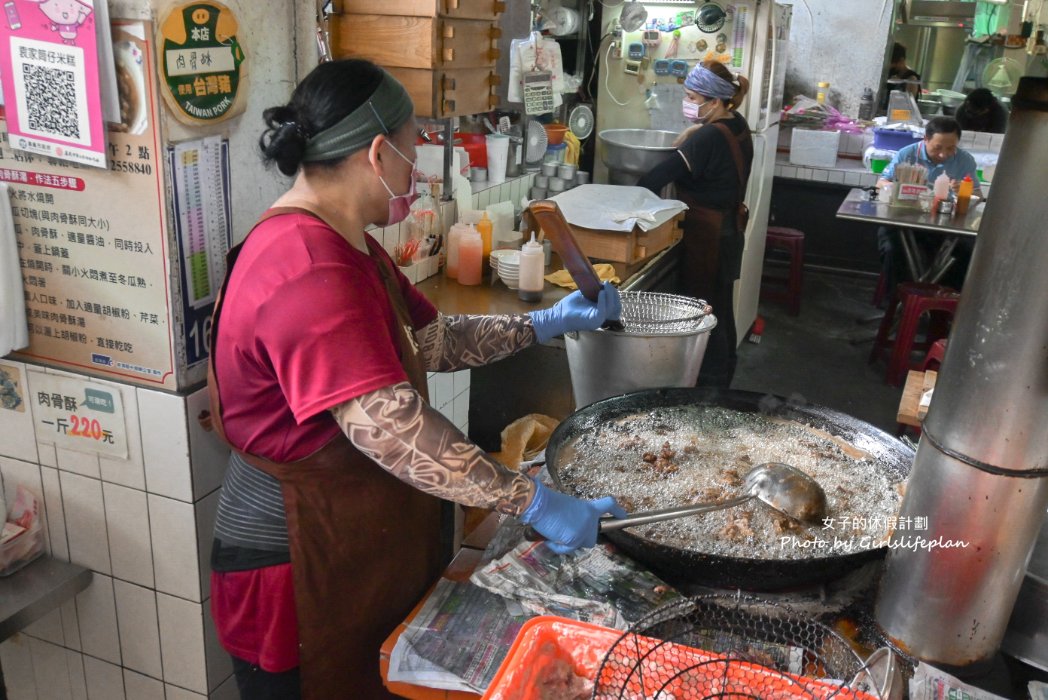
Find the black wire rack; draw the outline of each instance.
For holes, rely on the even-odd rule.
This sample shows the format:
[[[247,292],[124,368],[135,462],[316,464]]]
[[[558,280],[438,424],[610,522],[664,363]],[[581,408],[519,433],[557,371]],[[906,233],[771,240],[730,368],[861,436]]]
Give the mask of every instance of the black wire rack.
[[[707,595],[679,600],[657,609],[624,633],[607,652],[597,673],[592,698],[604,700],[699,700],[707,698],[808,699],[881,700],[877,689],[849,684],[864,671],[864,662],[841,635],[825,625],[795,612],[789,607],[737,593]]]

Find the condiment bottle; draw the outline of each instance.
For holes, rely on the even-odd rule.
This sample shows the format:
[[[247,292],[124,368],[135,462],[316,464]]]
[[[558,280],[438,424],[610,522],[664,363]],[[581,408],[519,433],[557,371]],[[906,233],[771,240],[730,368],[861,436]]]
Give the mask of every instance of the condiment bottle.
[[[488,260],[492,249],[493,227],[493,223],[489,217],[487,211],[483,211],[482,219],[476,225],[476,229],[482,238],[483,250],[483,260],[486,264]]]
[[[959,215],[966,215],[974,188],[974,183],[969,175],[966,175],[960,184],[957,194],[957,200],[955,209],[955,213]]]
[[[447,252],[446,275],[452,279],[457,279],[458,275],[459,261],[459,246],[463,232],[467,230],[466,226],[462,224],[456,224],[451,227],[448,235],[447,246]]]
[[[866,87],[860,100],[860,104],[858,112],[858,116],[860,120],[869,121],[873,119],[874,113],[874,105],[875,97],[871,88]]]
[[[470,286],[480,284],[482,275],[483,242],[481,236],[472,225],[461,236],[458,249],[458,282],[463,285]]]
[[[544,281],[544,270],[545,256],[542,244],[536,241],[534,232],[532,232],[530,241],[522,245],[519,260],[519,271],[518,296],[522,301],[535,302],[541,301],[543,295]]]
[[[950,184],[949,177],[943,172],[935,180],[933,184],[934,204],[934,211],[938,211],[939,203],[949,198],[950,188]]]
[[[818,89],[817,92],[816,99],[819,104],[825,104],[827,95],[829,91],[830,86],[830,82],[819,82],[817,85]]]

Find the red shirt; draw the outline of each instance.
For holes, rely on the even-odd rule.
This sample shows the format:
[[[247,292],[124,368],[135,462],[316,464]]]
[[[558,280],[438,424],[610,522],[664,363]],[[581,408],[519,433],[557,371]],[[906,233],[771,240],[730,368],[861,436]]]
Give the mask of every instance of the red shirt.
[[[365,235],[370,256],[358,251],[328,225],[306,214],[285,214],[258,224],[243,246],[224,294],[215,361],[222,401],[223,424],[230,441],[240,449],[285,464],[313,453],[341,431],[327,409],[353,398],[407,380],[396,341],[396,319],[378,269],[378,258],[390,259],[373,237]],[[254,570],[211,574],[212,611],[220,641],[230,654],[275,673],[298,666],[298,639],[290,564]],[[437,309],[397,270],[396,275],[416,330],[436,319]]]

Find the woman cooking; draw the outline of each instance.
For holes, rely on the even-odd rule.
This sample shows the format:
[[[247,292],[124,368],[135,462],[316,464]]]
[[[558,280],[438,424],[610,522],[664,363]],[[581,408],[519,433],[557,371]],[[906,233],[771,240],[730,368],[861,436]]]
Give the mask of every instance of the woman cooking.
[[[297,86],[288,104],[264,112],[267,128],[260,141],[265,160],[296,179],[229,257],[227,276],[212,319],[210,386],[213,427],[233,448],[216,518],[211,587],[212,611],[221,643],[232,656],[241,698],[387,698],[378,671],[379,646],[437,577],[450,556],[446,501],[497,509],[533,525],[558,553],[594,545],[601,514],[625,515],[611,497],[586,502],[555,492],[493,460],[426,402],[426,371],[448,371],[489,363],[570,330],[594,329],[621,313],[617,290],[607,284],[594,304],[575,292],[551,308],[514,316],[443,316],[404,278],[365,227],[393,225],[404,219],[414,195],[414,108],[406,91],[394,78],[368,61],[346,60],[321,64]]]
[[[748,90],[748,79],[733,74],[719,62],[707,61],[693,68],[685,80],[684,117],[695,124],[678,136],[676,154],[654,168],[637,183],[659,194],[668,183],[676,185],[676,196],[688,205],[683,234],[684,257],[682,277],[685,293],[710,302],[718,321],[708,343],[697,385],[729,388],[735,369],[737,337],[733,309],[733,287],[740,274],[745,222],[743,201],[753,155],[753,146],[749,128],[743,116],[735,111]]]

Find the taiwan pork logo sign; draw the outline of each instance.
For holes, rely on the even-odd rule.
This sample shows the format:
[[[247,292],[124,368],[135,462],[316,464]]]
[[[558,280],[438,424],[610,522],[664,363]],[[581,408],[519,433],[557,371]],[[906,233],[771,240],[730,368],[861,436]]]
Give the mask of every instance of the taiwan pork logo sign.
[[[187,124],[214,123],[242,113],[244,99],[237,100],[239,95],[245,92],[245,55],[236,35],[238,23],[229,9],[216,2],[195,2],[174,7],[161,23],[159,41],[161,48],[160,59],[164,98],[178,119]]]

